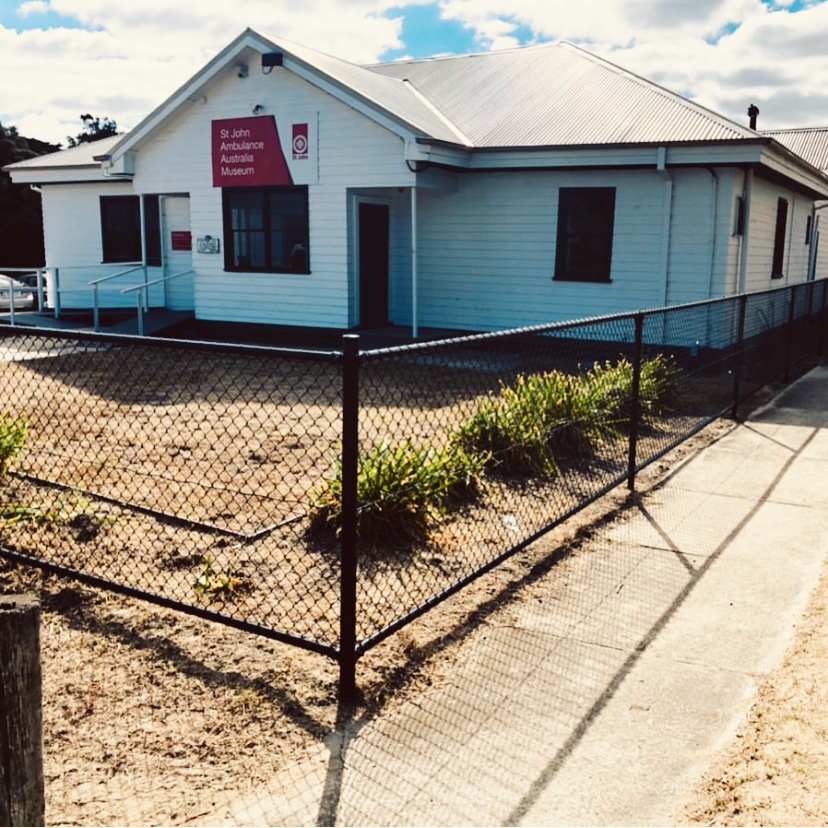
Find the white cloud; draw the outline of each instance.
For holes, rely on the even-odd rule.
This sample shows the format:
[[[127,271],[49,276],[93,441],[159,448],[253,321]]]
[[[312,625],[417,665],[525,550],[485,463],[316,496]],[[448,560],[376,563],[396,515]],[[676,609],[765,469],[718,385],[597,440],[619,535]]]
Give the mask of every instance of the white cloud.
[[[495,21],[508,21],[514,32],[518,26],[528,27],[542,38],[572,40],[631,71],[655,81],[741,123],[747,123],[746,108],[752,102],[761,107],[760,128],[828,124],[828,60],[824,58],[828,34],[828,2],[818,0],[799,12],[787,9],[788,2],[775,2],[771,8],[758,0],[624,0],[442,0],[445,16],[474,28],[485,44]],[[501,38],[508,36],[508,31],[498,30]]]
[[[82,28],[42,28],[18,32],[0,27],[0,76],[6,78],[0,98],[0,120],[31,136],[59,142],[80,130],[79,114],[85,112],[115,119],[121,128],[131,128],[248,26],[265,34],[290,39],[358,63],[376,61],[389,49],[402,49],[400,8],[407,0],[247,0],[241,3],[212,0],[30,0],[18,4],[17,11],[29,26],[61,19]],[[760,126],[828,125],[828,62],[823,55],[828,36],[828,0],[820,0],[797,12],[787,0],[777,0],[771,7],[758,0],[449,0],[436,0],[445,18],[473,29],[481,49],[515,47],[529,30],[537,40],[566,38],[745,124],[750,102],[761,107]],[[435,39],[434,53],[446,51],[446,43]]]

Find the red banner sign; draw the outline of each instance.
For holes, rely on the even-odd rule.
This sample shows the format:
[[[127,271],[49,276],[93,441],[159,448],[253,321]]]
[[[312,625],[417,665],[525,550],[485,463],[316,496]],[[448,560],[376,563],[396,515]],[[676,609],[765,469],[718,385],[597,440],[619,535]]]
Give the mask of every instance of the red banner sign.
[[[212,121],[212,162],[214,187],[291,185],[293,180],[282,150],[275,119],[272,115]]]

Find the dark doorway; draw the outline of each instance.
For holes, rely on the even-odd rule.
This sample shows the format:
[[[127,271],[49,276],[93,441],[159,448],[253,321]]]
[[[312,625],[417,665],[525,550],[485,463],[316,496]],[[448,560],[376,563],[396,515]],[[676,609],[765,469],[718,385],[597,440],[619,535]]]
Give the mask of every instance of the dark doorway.
[[[369,327],[380,327],[388,324],[389,219],[390,211],[387,205],[363,202],[359,204],[358,218],[359,224],[359,325],[364,328]]]

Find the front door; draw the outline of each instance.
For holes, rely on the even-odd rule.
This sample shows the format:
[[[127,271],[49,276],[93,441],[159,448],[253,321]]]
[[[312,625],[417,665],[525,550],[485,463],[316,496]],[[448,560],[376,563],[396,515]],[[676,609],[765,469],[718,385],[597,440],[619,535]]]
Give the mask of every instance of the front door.
[[[165,306],[172,310],[194,310],[194,285],[192,269],[192,241],[190,231],[190,199],[185,196],[163,196],[161,200],[161,224],[164,241],[164,277],[176,276],[165,283]]]
[[[390,210],[388,205],[366,202],[360,202],[358,206],[359,282],[359,323],[362,328],[381,327],[388,325],[389,307],[389,224]]]

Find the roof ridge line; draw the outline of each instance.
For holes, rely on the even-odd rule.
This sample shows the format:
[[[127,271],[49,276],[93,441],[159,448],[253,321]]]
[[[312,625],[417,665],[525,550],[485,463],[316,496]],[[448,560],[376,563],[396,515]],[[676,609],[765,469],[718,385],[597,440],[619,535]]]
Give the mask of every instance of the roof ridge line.
[[[407,78],[402,78],[402,84],[408,89],[444,123],[461,141],[466,147],[474,147],[474,144],[464,132],[453,122],[428,98]]]
[[[560,40],[559,45],[577,52],[594,63],[602,65],[613,71],[617,74],[626,76],[647,85],[663,96],[672,100],[685,108],[694,110],[712,119],[721,126],[725,126],[739,132],[743,138],[763,137],[762,132],[751,129],[697,102],[639,74],[623,67],[606,58],[600,56],[570,41]]]

